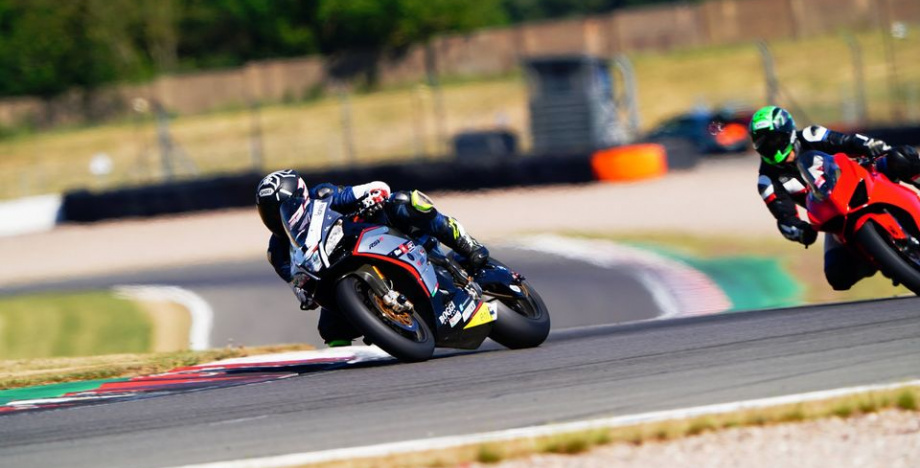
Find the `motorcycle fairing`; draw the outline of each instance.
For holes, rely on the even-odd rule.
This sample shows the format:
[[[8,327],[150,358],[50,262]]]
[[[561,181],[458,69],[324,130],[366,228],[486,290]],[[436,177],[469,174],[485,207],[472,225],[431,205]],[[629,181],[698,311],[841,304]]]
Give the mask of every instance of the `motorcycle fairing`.
[[[891,212],[896,211],[910,217],[915,227],[920,225],[917,218],[920,213],[920,199],[912,190],[889,180],[882,174],[874,170],[868,170],[842,152],[822,160],[819,165],[815,160],[820,156],[811,159],[808,152],[804,158],[798,162],[800,171],[809,187],[809,194],[806,200],[806,205],[810,222],[820,230],[833,231],[841,229],[848,233],[854,233],[870,219],[887,231],[893,239],[906,239],[908,235],[904,227]],[[860,191],[870,194],[865,200],[860,196],[858,201],[854,203],[855,194]],[[814,170],[820,166],[820,170]]]
[[[477,349],[487,337],[492,327],[487,325],[495,321],[495,316],[491,314],[490,306],[469,293],[465,288],[455,288],[437,295],[433,302],[439,303],[443,302],[443,306],[435,311],[435,321],[438,346],[462,349]]]
[[[417,280],[422,287],[428,292],[429,296],[434,296],[438,289],[438,279],[431,264],[427,260],[427,253],[424,248],[413,241],[401,236],[398,231],[392,230],[396,235],[390,233],[392,229],[383,225],[362,230],[353,252],[357,256],[366,256],[381,259],[398,265],[408,270]]]
[[[477,308],[464,328],[467,329],[493,322],[497,318],[497,313],[491,305],[480,302]]]
[[[338,222],[342,215],[329,208],[330,197],[306,201],[298,198],[287,199],[281,206],[282,218],[284,227],[292,246],[292,270],[304,271],[315,277],[322,269],[330,266],[329,254],[342,237],[341,225],[329,227]],[[330,239],[330,233],[335,233],[334,238]]]

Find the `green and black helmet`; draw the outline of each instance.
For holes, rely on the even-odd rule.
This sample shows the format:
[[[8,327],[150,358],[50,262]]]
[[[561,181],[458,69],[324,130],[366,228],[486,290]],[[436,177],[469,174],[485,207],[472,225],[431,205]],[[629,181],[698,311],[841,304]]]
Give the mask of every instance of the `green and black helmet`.
[[[760,109],[753,115],[749,129],[754,148],[768,164],[778,164],[783,162],[793,150],[796,137],[796,127],[793,117],[788,111],[776,106],[767,106]]]

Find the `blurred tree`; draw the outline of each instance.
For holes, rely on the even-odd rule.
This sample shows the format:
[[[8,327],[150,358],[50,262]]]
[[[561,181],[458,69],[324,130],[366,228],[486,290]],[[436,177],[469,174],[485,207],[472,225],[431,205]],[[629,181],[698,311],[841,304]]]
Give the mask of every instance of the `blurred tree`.
[[[177,0],[142,0],[139,9],[143,18],[143,40],[144,48],[149,55],[152,62],[158,72],[169,72],[175,70],[178,64],[178,48],[179,34],[178,27],[181,8]]]
[[[0,0],[0,96],[28,94],[52,96],[75,86],[91,89],[108,82],[145,79],[159,73],[217,67],[237,66],[251,60],[361,50],[366,52],[348,65],[360,68],[362,61],[373,61],[382,53],[400,53],[414,43],[424,43],[437,34],[466,31],[516,22],[605,12],[622,7],[690,0]]]
[[[331,53],[352,49],[391,50],[405,47],[413,43],[426,41],[438,33],[465,31],[486,26],[506,24],[507,18],[498,0],[393,0],[389,1],[369,0],[320,0],[317,14],[322,52]]]
[[[63,2],[52,0],[0,0],[0,71],[0,95],[32,94],[51,97],[73,86],[91,89],[116,79],[143,73],[143,60],[138,53],[129,30],[133,8],[130,0],[74,0]]]
[[[181,66],[188,69],[207,67],[239,65],[250,60],[305,55],[319,51],[314,33],[317,1],[281,0],[184,0],[180,14],[179,25],[178,55]]]

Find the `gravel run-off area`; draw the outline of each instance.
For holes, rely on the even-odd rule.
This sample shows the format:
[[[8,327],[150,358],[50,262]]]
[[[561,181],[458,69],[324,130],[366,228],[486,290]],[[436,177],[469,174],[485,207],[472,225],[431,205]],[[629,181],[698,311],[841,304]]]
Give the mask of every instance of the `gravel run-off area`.
[[[890,410],[880,413],[857,416],[846,419],[834,418],[761,427],[734,428],[665,442],[649,442],[638,445],[623,443],[610,444],[579,455],[540,454],[495,464],[475,464],[466,466],[481,468],[616,468],[620,467],[713,468],[915,468],[920,466],[920,415],[916,412]]]

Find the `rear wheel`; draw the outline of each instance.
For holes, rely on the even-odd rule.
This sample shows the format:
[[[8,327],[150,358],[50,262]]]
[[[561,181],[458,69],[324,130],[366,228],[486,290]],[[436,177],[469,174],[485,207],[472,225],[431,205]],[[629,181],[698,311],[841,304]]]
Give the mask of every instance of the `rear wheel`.
[[[521,281],[519,286],[524,294],[523,297],[497,297],[498,307],[498,317],[490,333],[489,337],[503,346],[513,349],[535,347],[543,343],[547,337],[550,330],[550,319],[548,311],[541,297],[525,281]]]
[[[920,252],[914,247],[899,247],[886,231],[870,220],[865,223],[855,234],[855,239],[875,261],[884,275],[902,284],[916,294],[920,295],[920,256]]]
[[[366,336],[371,342],[399,360],[407,362],[427,361],[433,354],[435,346],[434,336],[425,321],[419,317],[417,312],[398,312],[387,306],[370,288],[365,282],[352,275],[341,280],[336,286],[336,298],[341,311],[346,314],[354,326]]]

